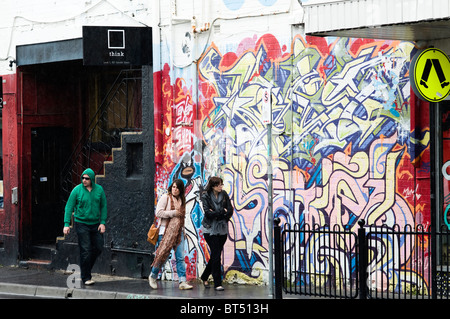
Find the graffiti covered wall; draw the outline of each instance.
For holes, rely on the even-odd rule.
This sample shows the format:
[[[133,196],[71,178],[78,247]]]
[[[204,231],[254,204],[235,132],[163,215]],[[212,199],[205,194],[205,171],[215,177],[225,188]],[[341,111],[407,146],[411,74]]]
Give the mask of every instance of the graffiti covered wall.
[[[183,178],[186,188],[189,214],[186,220],[186,258],[188,278],[198,278],[210,256],[202,233],[201,222],[203,215],[199,195],[210,176],[221,176],[224,180],[224,188],[231,197],[234,209],[223,257],[225,277],[230,281],[253,283],[267,283],[269,262],[267,217],[268,199],[268,146],[267,128],[262,121],[262,92],[264,88],[271,88],[273,115],[272,143],[273,187],[273,213],[285,223],[336,225],[357,231],[357,220],[363,219],[370,225],[400,225],[421,223],[429,226],[429,163],[424,151],[428,146],[428,128],[412,122],[411,100],[408,71],[410,58],[415,49],[412,43],[390,41],[337,38],[314,38],[295,33],[292,38],[274,32],[259,34],[243,31],[238,42],[222,39],[209,43],[196,65],[178,69],[171,61],[162,59],[161,68],[155,75],[155,85],[161,88],[161,96],[155,108],[161,122],[155,125],[157,172],[156,195],[162,194],[174,178]],[[166,272],[172,273],[176,267],[172,266],[166,265]]]

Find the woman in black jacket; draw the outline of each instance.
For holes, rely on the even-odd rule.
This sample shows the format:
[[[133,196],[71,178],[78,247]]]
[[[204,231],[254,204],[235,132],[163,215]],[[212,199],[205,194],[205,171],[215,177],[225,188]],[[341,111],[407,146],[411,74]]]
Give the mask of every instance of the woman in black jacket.
[[[228,194],[222,190],[223,184],[223,180],[218,177],[211,177],[201,198],[204,212],[204,217],[202,222],[204,237],[210,249],[210,259],[201,277],[205,287],[209,287],[208,278],[211,273],[214,280],[214,286],[216,290],[221,291],[225,289],[222,287],[221,254],[228,235],[228,222],[233,213],[233,208]]]

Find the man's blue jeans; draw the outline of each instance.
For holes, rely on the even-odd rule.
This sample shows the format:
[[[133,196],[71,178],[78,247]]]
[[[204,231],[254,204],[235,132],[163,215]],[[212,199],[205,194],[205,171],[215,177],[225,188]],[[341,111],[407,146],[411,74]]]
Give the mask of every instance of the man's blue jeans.
[[[184,250],[185,238],[184,234],[182,234],[180,243],[177,247],[175,251],[176,267],[177,273],[179,280],[180,283],[186,281],[186,268],[184,258]],[[157,279],[158,274],[160,270],[160,268],[152,267],[151,273],[151,277],[155,279]],[[155,247],[155,251],[156,250],[163,236],[164,235],[159,235],[157,243]]]
[[[91,225],[86,224],[78,222],[75,222],[75,226],[77,234],[80,253],[80,264],[81,278],[83,283],[91,279],[91,271],[93,267],[98,256],[101,254],[104,242],[103,235],[98,231],[99,224]]]

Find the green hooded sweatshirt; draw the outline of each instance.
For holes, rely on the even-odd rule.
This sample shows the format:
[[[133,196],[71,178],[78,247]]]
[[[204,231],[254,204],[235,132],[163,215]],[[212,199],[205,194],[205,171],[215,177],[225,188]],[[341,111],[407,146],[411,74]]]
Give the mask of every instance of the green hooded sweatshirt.
[[[107,206],[105,193],[101,185],[95,184],[95,172],[89,168],[83,172],[82,176],[87,174],[89,176],[92,183],[92,189],[90,193],[82,183],[78,185],[73,189],[65,206],[64,224],[65,228],[70,226],[71,216],[73,211],[75,221],[91,225],[98,224],[105,224],[107,217]]]

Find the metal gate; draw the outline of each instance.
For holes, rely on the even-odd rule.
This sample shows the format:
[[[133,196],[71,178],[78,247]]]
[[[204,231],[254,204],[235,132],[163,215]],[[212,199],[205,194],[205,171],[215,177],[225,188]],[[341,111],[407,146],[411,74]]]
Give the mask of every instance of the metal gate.
[[[368,225],[361,219],[354,227],[337,225],[332,227],[316,225],[312,227],[306,224],[283,225],[282,230],[276,218],[275,223],[275,241],[275,260],[279,260],[275,265],[275,286],[281,288],[285,294],[294,294],[333,298],[368,299],[440,299],[449,297],[449,258],[447,258],[447,249],[450,237],[449,231],[445,226],[438,233],[419,225],[414,227],[407,225],[378,226]]]

